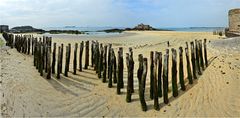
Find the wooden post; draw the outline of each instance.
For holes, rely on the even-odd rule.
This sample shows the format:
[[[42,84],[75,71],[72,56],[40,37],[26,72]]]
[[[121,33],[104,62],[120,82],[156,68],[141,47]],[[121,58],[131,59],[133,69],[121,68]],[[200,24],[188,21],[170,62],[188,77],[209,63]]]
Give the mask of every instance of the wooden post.
[[[44,47],[43,51],[44,49],[43,54],[43,63],[44,61],[43,66],[46,74],[47,72],[47,45],[44,43],[43,42]]]
[[[117,65],[115,52],[113,50],[113,55],[112,55],[114,60],[113,61],[113,77],[114,83],[117,83]]]
[[[63,52],[64,46],[65,45],[61,44],[61,51],[60,56],[61,54],[60,61],[60,73],[62,73],[62,69],[63,57]]]
[[[112,44],[109,44],[108,55],[108,79],[110,75],[109,76],[110,72],[110,68],[111,64],[110,66],[111,61],[110,63],[111,59],[111,54]]]
[[[104,48],[103,57],[103,77],[102,82],[104,82],[105,84],[106,80],[107,68],[107,47],[105,44]]]
[[[131,46],[129,49],[130,58],[129,56],[130,70],[130,82],[131,92],[134,93],[134,66],[133,53]]]
[[[74,71],[73,74],[76,75],[77,65],[77,55],[78,43],[75,43],[74,55],[73,66]]]
[[[95,48],[94,50],[95,44],[94,40],[93,42],[92,40],[91,47],[91,66],[94,67],[94,62],[95,64],[94,57],[95,59],[94,55],[94,52]]]
[[[32,55],[34,55],[35,42],[35,40],[33,36],[32,37],[32,41],[31,39],[32,43]]]
[[[82,41],[80,45],[80,49],[79,60],[79,71],[82,71],[82,58],[84,47],[84,42]]]
[[[44,50],[44,46],[42,42],[39,42],[38,49],[38,68],[40,73],[40,68],[43,68],[44,63],[43,59],[44,61],[44,57],[42,53],[41,55],[41,46],[43,46],[43,50]],[[44,54],[44,51],[43,52]]]
[[[181,90],[185,91],[186,89],[184,79],[184,74],[183,61],[183,54],[182,56],[183,51],[182,47],[179,47],[179,78],[181,89]]]
[[[169,58],[168,54],[166,54],[164,55],[164,59],[163,74],[163,91],[164,103],[167,104],[168,104],[169,100],[168,99],[168,56]]]
[[[129,53],[126,53],[126,62],[128,75],[127,84],[127,89],[126,102],[131,102],[131,94],[132,96],[131,87],[131,82],[130,78],[131,80],[130,74],[130,70],[131,72],[130,67],[130,58]]]
[[[100,56],[99,52],[100,54],[99,49],[99,44],[100,43],[96,42],[94,54],[95,54],[94,57],[95,57],[94,61],[95,59],[95,63],[94,66],[95,64],[94,69],[96,72],[97,74],[98,72],[99,63],[98,65],[99,62],[99,54]]]
[[[190,64],[189,57],[188,49],[186,47],[185,49],[186,56],[187,64],[187,68],[188,76],[189,84],[193,84],[192,75]]]
[[[48,66],[47,71],[48,69],[47,74],[47,79],[51,79],[51,47],[49,46],[47,46],[48,50],[47,55],[48,60],[47,65],[48,65],[47,68]]]
[[[145,85],[147,73],[148,67],[147,69],[148,65],[147,62],[147,58],[145,58],[142,60],[140,59],[143,58],[142,55],[140,55],[139,60],[139,61],[143,61],[142,62],[142,70],[138,71],[139,72],[138,76],[139,74],[139,77],[141,77],[139,85],[139,95],[140,99],[141,107],[143,111],[147,111],[147,106],[145,100]],[[141,62],[138,62],[140,63],[141,63]]]
[[[58,61],[57,66],[57,79],[60,79],[60,73],[61,69],[60,71],[61,67],[60,69],[61,65],[61,47],[59,45],[58,50],[58,58],[57,63]]]
[[[197,40],[195,40],[195,48],[196,52],[195,50],[196,56],[195,54],[196,58],[195,57],[196,64],[196,68],[198,72],[199,75],[203,74],[201,73],[200,64],[199,57],[199,53],[198,49],[199,51]]]
[[[178,96],[178,92],[177,79],[177,55],[176,50],[172,48],[172,83],[173,97],[177,97]]]
[[[68,57],[69,53],[69,46],[66,46],[66,55],[65,68],[64,76],[66,76],[67,78],[68,74],[68,63],[69,57],[68,59],[69,55]]]
[[[72,44],[68,43],[69,50],[68,51],[69,55],[68,53],[68,62],[67,71],[69,71],[70,60],[71,54],[71,45]]]
[[[52,59],[53,57],[52,62],[52,73],[55,74],[55,70],[56,56],[56,43],[54,43],[53,47],[54,45],[53,50],[53,52],[52,57],[53,55]]]
[[[162,52],[157,52],[159,53],[159,57],[158,62],[159,60],[158,67],[158,97],[162,97]]]
[[[159,53],[157,52],[155,52],[154,68],[154,73],[153,71],[154,75],[154,79],[153,83],[154,87],[153,85],[154,95],[153,93],[154,97],[154,108],[155,110],[159,110],[158,95],[158,85],[157,85],[158,83],[158,79],[157,72],[158,74],[157,70],[159,55]]]
[[[199,45],[199,49],[200,61],[201,66],[204,71],[204,63],[203,58],[202,45],[202,40],[199,40],[198,45]]]
[[[141,54],[138,55],[139,67],[137,71],[137,75],[139,84],[139,91],[140,93],[141,84],[141,80],[143,72],[143,55]],[[139,95],[140,97],[140,94]]]
[[[207,39],[204,39],[204,54],[205,64],[206,68],[208,66],[207,53],[207,46],[206,45]]]
[[[193,78],[196,79],[197,79],[196,72],[196,65],[195,54],[194,49],[195,51],[194,47],[194,43],[192,42],[190,43],[191,47],[191,58],[193,73]]]
[[[109,62],[108,66],[109,70],[108,69],[109,73],[108,75],[109,75],[108,87],[111,88],[112,86],[112,66],[113,68],[112,64],[113,60],[112,62],[113,58],[112,56],[108,59],[110,59]],[[112,55],[113,49],[110,50],[110,55]]]
[[[118,53],[118,82],[117,82],[119,87],[122,88],[124,88],[123,73],[124,66],[123,61],[123,49],[124,48],[120,47]]]
[[[30,49],[31,45],[31,40],[32,39],[28,38],[28,51],[27,52],[29,56],[30,53],[30,51],[31,47]],[[13,46],[12,47],[13,49]]]
[[[86,45],[85,58],[85,65],[84,69],[88,69],[89,63],[89,41],[86,41]]]
[[[100,44],[99,58],[98,67],[98,77],[101,78],[102,77],[103,63],[103,46],[104,45]]]
[[[37,60],[37,42],[38,41],[34,40],[34,65],[36,68],[37,62],[36,64]]]
[[[38,59],[39,57],[38,61],[39,59],[39,68],[40,76],[43,76],[43,62],[42,64],[43,60],[42,62],[43,54],[43,45],[40,45],[39,48],[39,53],[38,51],[39,55]]]
[[[153,73],[154,69],[154,60],[153,59],[154,53],[152,50],[150,53],[151,64],[150,67],[150,98],[153,99],[153,87],[154,85],[153,86],[154,78],[154,71]]]

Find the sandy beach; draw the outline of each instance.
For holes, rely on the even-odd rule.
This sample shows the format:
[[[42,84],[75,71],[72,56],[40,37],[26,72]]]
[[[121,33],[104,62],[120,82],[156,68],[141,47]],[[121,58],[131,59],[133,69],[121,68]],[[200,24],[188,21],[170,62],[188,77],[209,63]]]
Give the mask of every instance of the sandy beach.
[[[61,79],[56,79],[56,75],[52,75],[52,79],[48,80],[41,76],[33,65],[33,56],[18,53],[16,49],[12,49],[3,45],[0,50],[0,83],[1,115],[5,117],[38,117],[42,116],[46,117],[81,116],[90,116],[109,117],[113,116],[144,117],[150,116],[155,117],[182,117],[186,116],[193,117],[240,117],[240,60],[240,40],[232,39],[224,39],[218,35],[214,35],[210,32],[185,32],[163,31],[129,31],[119,35],[107,36],[76,36],[60,34],[58,35],[51,35],[54,42],[59,46],[63,43],[65,47],[69,42],[72,46],[73,51],[75,43],[88,40],[96,40],[104,45],[112,43],[116,55],[119,47],[123,47],[124,55],[124,60],[127,52],[129,47],[133,47],[134,59],[134,91],[131,104],[126,102],[126,93],[127,73],[126,62],[124,61],[124,79],[125,86],[121,95],[116,95],[116,84],[113,84],[113,88],[108,88],[107,83],[103,83],[97,76],[96,72],[91,68],[82,72],[77,71],[77,75],[73,75],[73,52],[71,56],[69,77],[65,77],[61,74]],[[143,112],[139,101],[137,72],[138,66],[138,54],[143,54],[143,56],[148,58],[148,66],[150,66],[150,51],[159,51],[165,54],[166,49],[176,48],[177,50],[181,45],[184,49],[186,46],[185,42],[190,42],[196,40],[202,40],[207,38],[208,58],[210,65],[204,70],[203,74],[196,79],[192,85],[188,84],[187,74],[184,75],[186,83],[186,91],[179,90],[179,96],[175,98],[169,92],[169,104],[163,104],[163,98],[159,98],[160,107],[159,111],[154,110],[153,105],[154,101],[149,98],[150,76],[150,71],[148,71],[146,85],[145,97],[148,108],[147,112]],[[185,54],[184,52],[184,73],[187,73]],[[171,83],[171,71],[169,73],[169,83]],[[171,69],[171,52],[170,50],[170,61],[169,66]],[[170,41],[170,47],[167,46],[167,41]],[[43,36],[39,34],[34,34],[35,36]],[[63,57],[65,63],[65,51]],[[171,84],[169,84],[169,88],[171,91]],[[85,59],[83,55],[83,64]]]

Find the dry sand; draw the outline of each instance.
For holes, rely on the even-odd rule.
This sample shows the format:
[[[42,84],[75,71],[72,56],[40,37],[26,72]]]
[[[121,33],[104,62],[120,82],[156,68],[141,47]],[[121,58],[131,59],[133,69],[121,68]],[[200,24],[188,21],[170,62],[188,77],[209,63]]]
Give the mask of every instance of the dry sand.
[[[229,39],[224,43],[225,39],[221,39],[217,36],[206,32],[153,32],[148,31],[144,32],[125,32],[124,34],[116,36],[83,36],[53,35],[53,42],[56,42],[58,46],[63,43],[65,47],[68,43],[72,43],[72,51],[75,43],[88,40],[97,40],[101,43],[105,44],[112,43],[116,54],[118,47],[124,47],[124,57],[129,47],[133,47],[135,65],[134,82],[135,92],[132,97],[133,101],[130,103],[126,103],[126,81],[127,83],[126,64],[124,71],[124,77],[125,87],[121,95],[116,95],[116,85],[112,88],[108,88],[106,83],[102,83],[95,73],[92,68],[77,73],[77,75],[73,75],[73,66],[71,61],[70,68],[69,77],[63,77],[59,80],[55,79],[55,74],[50,81],[40,76],[33,64],[33,60],[32,56],[21,54],[14,49],[10,49],[7,47],[2,47],[0,56],[1,78],[0,90],[1,92],[1,115],[6,116],[83,116],[206,116],[240,116],[240,65],[239,40],[235,42]],[[167,48],[167,41],[170,41],[171,48],[185,47],[185,41],[189,42],[198,39],[202,39],[206,38],[211,41],[208,45],[208,58],[210,61],[210,65],[197,80],[194,80],[193,86],[186,83],[187,89],[185,92],[179,90],[179,95],[176,99],[169,92],[170,104],[164,105],[162,98],[159,98],[160,106],[160,111],[153,110],[153,101],[149,97],[149,71],[147,78],[147,86],[145,98],[147,102],[148,108],[148,112],[142,112],[139,100],[138,91],[138,83],[136,73],[138,66],[137,55],[141,54],[149,59],[150,55],[150,51],[161,51],[164,55]],[[169,81],[171,81],[171,73],[169,73]],[[185,55],[183,55],[185,65]],[[187,77],[185,73],[185,82]],[[171,68],[171,60],[170,62],[170,70]],[[172,89],[170,84],[169,89]],[[71,58],[73,58],[73,52]]]

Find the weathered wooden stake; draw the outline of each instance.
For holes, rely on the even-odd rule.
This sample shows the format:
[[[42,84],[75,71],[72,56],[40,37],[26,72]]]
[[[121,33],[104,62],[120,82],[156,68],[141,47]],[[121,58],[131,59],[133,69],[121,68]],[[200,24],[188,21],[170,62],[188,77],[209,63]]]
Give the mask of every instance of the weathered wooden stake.
[[[107,47],[105,44],[104,48],[103,57],[103,77],[102,82],[104,82],[105,84],[106,80],[107,68]]]
[[[130,82],[131,86],[130,84],[131,90],[131,92],[134,93],[134,64],[133,55],[133,51],[131,47],[129,49],[130,59],[129,57],[130,69],[130,80],[131,80]]]
[[[77,65],[77,55],[78,43],[75,43],[74,55],[73,64],[73,70],[74,70],[73,74],[76,75]]]
[[[130,70],[131,72],[130,67],[130,58],[129,53],[126,53],[126,62],[128,74],[126,75],[128,75],[127,84],[127,89],[126,102],[131,102],[131,94],[132,96],[131,87],[131,82],[130,78],[131,80],[130,74]]]
[[[147,111],[147,106],[145,100],[145,96],[144,98],[145,94],[145,85],[147,73],[148,68],[147,70],[148,65],[147,62],[147,58],[144,58],[144,60],[142,55],[139,55],[139,65],[141,62],[142,68],[141,66],[138,72],[139,82],[139,95],[140,99],[141,107],[143,111]]]
[[[204,71],[204,63],[203,58],[202,45],[202,40],[199,40],[198,42],[199,48],[200,62],[202,68]]]
[[[118,82],[117,86],[121,87],[118,89],[123,88],[124,88],[123,73],[124,66],[123,61],[123,49],[124,48],[120,47],[118,53],[118,80],[117,84]]]
[[[40,45],[39,48],[39,53],[38,51],[39,55],[38,59],[39,57],[38,61],[39,59],[39,66],[40,76],[43,76],[43,62],[42,64],[43,60],[42,62],[43,54],[43,45]]]
[[[150,53],[151,64],[150,67],[150,98],[153,99],[153,88],[154,84],[153,86],[154,78],[154,60],[153,59],[154,53],[152,50]]]
[[[85,58],[85,65],[84,69],[88,69],[89,63],[89,41],[86,41],[86,45]]]
[[[60,61],[60,72],[61,74],[63,69],[62,68],[63,58],[63,54],[64,46],[65,45],[61,44],[61,51],[60,56],[61,54]]]
[[[168,104],[169,100],[168,99],[168,56],[169,58],[168,54],[165,54],[164,57],[163,73],[163,91],[164,103],[167,104]]]
[[[183,51],[182,47],[179,47],[179,78],[181,89],[181,90],[185,91],[186,89],[184,79],[184,74],[183,61],[183,53],[182,55]]]
[[[162,97],[162,52],[157,52],[159,53],[159,57],[158,62],[159,60],[158,65],[158,97]]]
[[[69,55],[68,53],[68,62],[67,71],[69,71],[70,60],[71,54],[71,45],[72,44],[68,43],[69,50],[68,51]]]
[[[66,55],[65,68],[64,76],[66,76],[67,78],[68,74],[68,65],[69,55],[68,57],[69,53],[69,46],[66,46]]]
[[[94,62],[95,64],[94,57],[95,59],[94,55],[94,52],[95,48],[94,50],[95,46],[95,43],[96,42],[92,41],[91,46],[91,66],[94,67]]]
[[[56,56],[56,43],[54,43],[53,47],[54,46],[53,48],[52,59],[53,57],[52,62],[52,73],[55,74],[55,70]]]
[[[196,63],[196,68],[198,72],[199,75],[203,74],[201,73],[200,64],[199,56],[199,52],[198,49],[199,51],[197,40],[195,40],[195,48],[196,52],[195,50],[196,55],[195,53],[196,59],[195,57]]]
[[[47,74],[47,79],[51,79],[51,47],[49,46],[47,46],[48,50],[47,55],[48,60],[47,65],[48,65],[47,68],[48,66],[47,71],[48,69]]]
[[[61,47],[59,45],[58,50],[58,54],[57,67],[57,79],[60,79],[60,73],[61,69],[60,71],[61,63]]]
[[[143,55],[141,54],[138,55],[139,67],[137,71],[137,75],[139,84],[139,90],[140,92],[141,84],[141,80],[143,72]],[[140,94],[139,93],[139,95],[140,95]]]
[[[31,44],[31,40],[32,39],[28,38],[28,52],[27,50],[28,56],[30,54]],[[13,48],[12,44],[11,47]]]
[[[194,50],[195,51],[194,47],[194,43],[192,42],[190,42],[191,48],[191,60],[193,72],[193,78],[196,79],[197,79],[196,72],[196,65],[195,54]]]
[[[112,55],[114,60],[113,61],[113,77],[114,83],[117,83],[117,65],[115,52],[113,50],[113,55]]]
[[[82,58],[84,47],[84,42],[82,41],[80,45],[80,49],[79,60],[79,71],[82,71]]]
[[[153,87],[154,95],[153,93],[154,97],[154,108],[155,110],[159,110],[158,95],[158,84],[157,86],[158,82],[158,78],[157,74],[158,74],[157,68],[158,64],[159,54],[158,52],[155,52],[154,68],[154,73],[153,71],[154,75],[153,74],[154,78],[153,84],[154,86]]]
[[[192,75],[190,63],[189,58],[188,48],[185,48],[185,51],[187,63],[187,68],[188,76],[189,84],[193,84]]]
[[[103,46],[104,45],[100,44],[99,58],[98,67],[98,77],[101,78],[102,77],[103,65]]]
[[[178,92],[177,79],[177,54],[176,50],[172,48],[172,83],[173,97],[177,97],[178,96]]]
[[[207,46],[206,45],[207,39],[204,39],[204,54],[205,64],[206,68],[208,66],[207,53]]]
[[[111,54],[112,44],[109,44],[108,55],[108,79],[110,75],[110,68],[111,64],[110,66],[111,61],[110,63],[111,59]]]
[[[109,71],[108,75],[109,75],[108,87],[111,88],[112,86],[112,72],[113,68],[112,70],[113,64],[112,65],[113,61],[113,56],[112,55],[113,49],[111,49],[110,52],[111,57],[109,58],[110,60],[109,59],[108,70],[109,68],[108,72]]]
[[[94,69],[97,73],[97,66],[99,66],[95,64],[98,63],[98,58],[97,53],[98,47],[97,49],[98,45],[98,42],[96,41],[94,45],[93,56],[94,57],[93,62],[94,60],[93,65]]]
[[[35,40],[33,36],[32,38],[31,42],[32,40],[32,46],[31,44],[32,48],[32,55],[34,55],[35,44]]]

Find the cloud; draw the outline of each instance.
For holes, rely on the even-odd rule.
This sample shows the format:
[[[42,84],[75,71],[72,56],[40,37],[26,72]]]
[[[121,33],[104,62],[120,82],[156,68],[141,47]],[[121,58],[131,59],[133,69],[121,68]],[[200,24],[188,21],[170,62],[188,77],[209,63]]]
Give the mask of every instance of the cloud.
[[[227,26],[227,13],[229,9],[234,8],[240,7],[239,0],[193,0],[70,0],[72,1],[66,0],[1,0],[0,5],[0,24],[9,24],[10,26],[23,25],[32,25],[38,27],[64,26],[66,25],[89,26],[133,26],[141,22],[153,25],[157,27],[172,27],[179,26],[177,27],[188,26]]]

